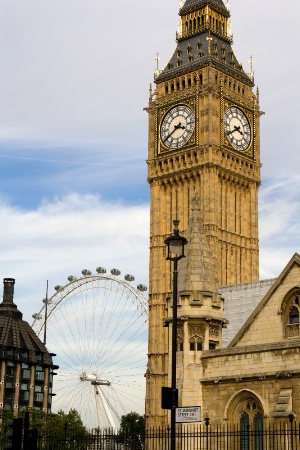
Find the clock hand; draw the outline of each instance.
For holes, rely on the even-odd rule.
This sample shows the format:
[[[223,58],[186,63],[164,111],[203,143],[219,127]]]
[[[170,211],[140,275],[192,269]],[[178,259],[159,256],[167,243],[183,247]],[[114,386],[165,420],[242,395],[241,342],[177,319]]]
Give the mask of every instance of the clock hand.
[[[234,129],[228,132],[227,135],[231,134],[236,131],[239,132],[243,137],[243,133],[240,129],[240,126],[234,126]]]
[[[243,137],[243,133],[240,129],[240,126],[236,127],[238,126],[236,126],[234,127],[236,131],[238,131]]]
[[[169,134],[163,141],[164,144],[172,135],[176,130],[181,129],[185,129],[185,126],[182,125],[180,121],[179,124],[174,126],[174,128],[172,132],[170,133]]]

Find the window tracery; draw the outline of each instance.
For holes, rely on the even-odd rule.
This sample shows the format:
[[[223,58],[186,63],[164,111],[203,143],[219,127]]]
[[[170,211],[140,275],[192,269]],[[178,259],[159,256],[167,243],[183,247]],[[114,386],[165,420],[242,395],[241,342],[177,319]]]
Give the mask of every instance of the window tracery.
[[[202,351],[202,340],[201,336],[197,335],[193,335],[195,336],[191,336],[189,341],[190,347],[190,351]]]
[[[291,292],[287,295],[283,302],[282,309],[283,313],[282,317],[283,317],[285,332],[285,338],[299,338],[300,336],[300,288]]]

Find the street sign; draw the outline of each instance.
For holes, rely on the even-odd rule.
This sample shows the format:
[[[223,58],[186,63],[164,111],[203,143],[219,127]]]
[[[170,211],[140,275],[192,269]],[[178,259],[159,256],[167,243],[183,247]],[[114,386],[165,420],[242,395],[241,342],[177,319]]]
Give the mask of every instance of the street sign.
[[[200,422],[202,421],[201,414],[201,407],[199,406],[195,406],[193,407],[181,407],[176,409],[176,422],[181,423],[187,423]]]

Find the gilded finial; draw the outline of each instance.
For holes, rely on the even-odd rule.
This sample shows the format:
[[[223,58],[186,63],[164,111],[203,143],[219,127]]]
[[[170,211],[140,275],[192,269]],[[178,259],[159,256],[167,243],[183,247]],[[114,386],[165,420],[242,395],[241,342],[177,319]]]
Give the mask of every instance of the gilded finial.
[[[159,57],[159,53],[156,53],[155,62],[156,62],[156,66],[154,72],[154,79],[156,79],[158,77],[159,73],[159,63],[160,59]]]
[[[250,77],[253,82],[254,79],[254,72],[253,68],[254,62],[252,55],[251,54],[249,62],[250,66]]]

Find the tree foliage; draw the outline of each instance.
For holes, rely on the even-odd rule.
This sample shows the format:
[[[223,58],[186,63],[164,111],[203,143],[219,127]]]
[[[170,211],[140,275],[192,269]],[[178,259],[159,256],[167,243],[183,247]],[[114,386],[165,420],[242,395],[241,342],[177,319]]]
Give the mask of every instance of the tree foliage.
[[[44,412],[32,408],[27,410],[30,414],[30,427],[36,428],[40,437],[49,438],[54,437],[56,441],[67,441],[71,435],[73,440],[76,436],[83,438],[89,434],[85,427],[79,414],[76,409],[72,409],[67,413],[61,410],[54,414],[47,414]],[[13,418],[13,411],[0,410],[0,441],[4,442],[5,426],[7,420]],[[18,416],[24,419],[25,413],[27,411],[22,411]],[[51,448],[56,449],[54,443]]]
[[[128,414],[121,417],[120,430],[118,434],[118,442],[122,443],[125,449],[144,449],[145,429],[145,417],[140,415],[136,412],[132,412]]]

